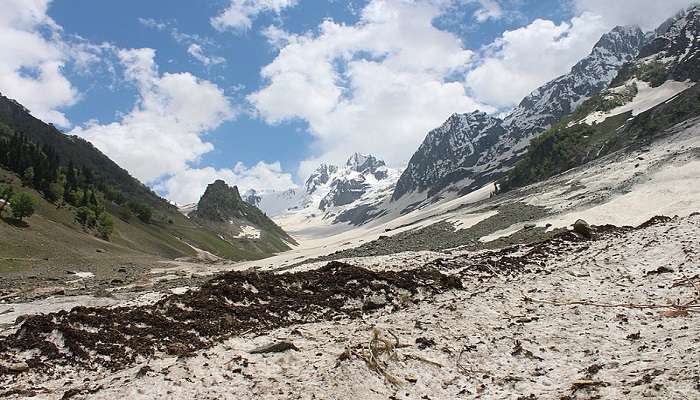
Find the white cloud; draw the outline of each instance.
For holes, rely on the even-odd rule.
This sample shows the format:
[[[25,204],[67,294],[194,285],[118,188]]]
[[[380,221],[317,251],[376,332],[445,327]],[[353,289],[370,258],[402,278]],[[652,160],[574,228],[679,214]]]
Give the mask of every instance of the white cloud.
[[[159,185],[157,189],[164,191],[169,199],[179,204],[187,204],[197,202],[205,190],[207,185],[218,179],[222,179],[230,185],[237,185],[241,194],[250,189],[263,190],[268,189],[281,190],[296,187],[290,174],[282,172],[280,162],[266,163],[262,161],[250,168],[239,162],[231,169],[216,169],[211,167],[187,169],[176,174]]]
[[[279,15],[284,9],[295,6],[299,0],[230,0],[229,6],[219,15],[211,19],[211,23],[214,28],[221,31],[229,29],[245,30],[251,28],[253,20],[256,16],[262,13],[272,12]]]
[[[212,150],[213,145],[203,140],[202,135],[234,116],[234,110],[221,89],[209,81],[201,80],[189,73],[170,73],[160,74],[155,63],[155,49],[142,49],[120,50],[117,55],[124,68],[125,79],[135,83],[139,93],[138,102],[129,113],[121,117],[119,121],[108,124],[91,123],[74,129],[71,133],[86,138],[107,155],[142,181],[153,182],[163,177],[186,170],[204,154]]]
[[[505,31],[501,37],[484,49],[484,55],[478,67],[469,72],[466,82],[479,100],[498,107],[512,107],[533,90],[550,80],[569,71],[572,66],[590,52],[595,42],[610,28],[601,17],[590,13],[586,13],[558,25],[548,20],[539,19],[524,27],[511,31]]]
[[[188,47],[187,52],[194,58],[200,62],[205,66],[216,65],[225,63],[226,60],[224,58],[215,56],[207,56],[204,52],[200,44],[193,43]]]
[[[15,99],[28,108],[34,116],[47,122],[51,122],[63,127],[67,127],[71,124],[60,109],[74,104],[79,98],[78,92],[63,74],[64,67],[71,57],[72,50],[60,37],[60,28],[46,15],[49,0],[3,0],[0,15],[0,90],[4,95]]]
[[[495,0],[476,0],[481,6],[474,14],[474,18],[479,22],[484,22],[490,19],[498,19],[502,17],[504,13],[502,8],[499,3]]]
[[[150,18],[139,18],[138,20],[143,26],[163,32],[167,32],[178,44],[186,46],[188,54],[206,67],[223,64],[227,61],[224,57],[207,55],[209,49],[216,46],[214,42],[210,39],[196,34],[190,34],[181,32],[177,27],[170,23],[157,20]]]
[[[691,5],[699,3],[697,0],[573,0],[577,12],[590,12],[601,16],[610,28],[619,25],[638,25],[644,30],[651,30],[655,29],[663,22],[677,12]]]
[[[472,57],[472,52],[463,48],[462,42],[452,34],[435,28],[431,21],[441,12],[440,8],[425,2],[409,2],[398,0],[373,0],[363,9],[359,22],[352,26],[326,21],[319,26],[318,32],[295,36],[276,33],[273,37],[282,37],[287,42],[273,62],[262,69],[261,73],[267,82],[265,87],[247,97],[267,123],[273,124],[300,118],[308,123],[309,130],[316,140],[314,147],[318,156],[301,166],[300,175],[304,176],[317,160],[339,162],[355,151],[374,153],[395,165],[405,161],[413,153],[428,131],[443,122],[451,113],[471,111],[480,108],[491,111],[489,107],[481,106],[468,96],[460,79]]]

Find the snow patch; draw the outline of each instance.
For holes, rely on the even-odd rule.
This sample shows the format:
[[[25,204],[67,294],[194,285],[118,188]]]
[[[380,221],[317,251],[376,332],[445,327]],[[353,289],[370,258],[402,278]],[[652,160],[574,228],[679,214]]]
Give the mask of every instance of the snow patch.
[[[260,239],[261,235],[261,231],[258,229],[252,226],[248,225],[243,225],[240,227],[241,231],[238,235],[234,236],[237,238]]]
[[[673,98],[682,92],[695,85],[695,82],[686,81],[682,82],[674,81],[670,80],[657,87],[652,88],[647,82],[640,81],[635,78],[631,80],[629,84],[633,83],[637,85],[638,91],[633,100],[626,104],[605,112],[597,111],[590,114],[580,122],[591,125],[605,121],[607,118],[632,111],[632,116],[638,115],[648,110]]]

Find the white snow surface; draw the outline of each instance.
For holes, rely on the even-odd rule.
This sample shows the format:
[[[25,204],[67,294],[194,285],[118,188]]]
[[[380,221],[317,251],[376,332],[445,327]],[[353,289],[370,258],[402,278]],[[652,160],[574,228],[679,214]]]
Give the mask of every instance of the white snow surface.
[[[670,100],[682,92],[695,85],[695,82],[686,81],[681,82],[670,80],[657,87],[652,87],[646,82],[634,78],[625,85],[636,84],[638,91],[633,100],[628,103],[605,112],[597,111],[592,113],[582,120],[582,122],[591,125],[605,121],[605,120],[610,117],[632,111],[632,117],[638,115],[658,105]]]
[[[240,225],[241,232],[235,237],[239,238],[243,238],[258,239],[261,237],[261,231],[255,227],[254,226],[246,225],[242,225],[241,227]]]
[[[699,397],[696,378],[700,372],[698,339],[700,332],[699,313],[670,314],[672,303],[685,304],[698,295],[692,285],[673,284],[700,272],[700,215],[696,215],[597,241],[571,244],[570,250],[544,260],[536,268],[539,272],[465,280],[463,289],[448,292],[397,311],[383,309],[356,319],[310,323],[276,329],[260,335],[248,334],[233,338],[183,359],[162,354],[122,371],[112,372],[98,367],[93,371],[62,367],[48,377],[31,371],[17,377],[4,389],[34,388],[38,399],[60,399],[69,389],[81,389],[89,399],[197,399],[201,398],[234,399],[452,399],[463,398],[508,399],[523,395],[541,399],[638,398],[686,399]],[[343,361],[339,357],[348,347],[367,348],[373,329],[378,329],[383,337],[401,344],[386,362],[386,372],[397,381],[393,384],[354,355]],[[290,340],[299,350],[268,354],[250,354],[251,349],[280,340]],[[652,304],[661,308],[640,309],[623,306],[627,304]],[[408,261],[404,268],[418,267],[423,260]],[[431,345],[419,346],[418,339],[433,341]],[[663,266],[672,272],[653,273]],[[136,377],[145,365],[144,375]]]

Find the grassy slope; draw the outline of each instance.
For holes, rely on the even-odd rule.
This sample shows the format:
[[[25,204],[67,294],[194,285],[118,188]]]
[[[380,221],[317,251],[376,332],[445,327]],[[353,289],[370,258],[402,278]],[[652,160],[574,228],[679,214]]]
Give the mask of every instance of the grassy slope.
[[[91,233],[83,231],[82,227],[74,221],[73,210],[65,206],[59,207],[46,201],[35,191],[27,188],[22,188],[15,175],[0,168],[0,181],[11,182],[20,190],[32,194],[36,201],[36,213],[26,220],[27,225],[20,225],[8,220],[0,220],[0,273],[28,267],[37,268],[47,268],[59,266],[66,269],[78,269],[82,266],[98,263],[106,265],[115,265],[132,262],[154,262],[156,258],[143,252],[127,247],[118,237],[112,242],[101,240]],[[129,228],[124,228],[125,223],[118,221],[116,229],[120,232],[128,232]],[[7,217],[7,210],[3,216]]]
[[[106,183],[119,189],[128,199],[147,204],[154,209],[153,221],[149,224],[144,224],[132,217],[128,223],[117,218],[113,240],[113,244],[123,246],[133,251],[168,258],[191,256],[197,253],[187,243],[225,258],[236,260],[251,259],[264,257],[280,250],[276,245],[261,245],[247,241],[233,243],[220,239],[217,233],[181,215],[176,208],[146,187],[85,140],[65,135],[53,127],[33,117],[23,108],[11,100],[0,96],[0,122],[12,130],[26,134],[33,142],[52,146],[58,153],[63,164],[73,161],[76,166],[86,165],[92,168]],[[63,226],[74,231],[75,226],[70,212],[57,213],[49,211],[50,206],[41,207],[36,219],[46,218],[51,221],[61,220]],[[118,216],[122,214],[120,206],[108,203],[107,208],[111,214]],[[23,247],[29,250],[34,240],[30,235],[25,237],[27,243]],[[5,257],[11,251],[0,246],[0,257]],[[43,245],[47,248],[55,248],[62,242],[60,237],[56,237],[56,246]]]

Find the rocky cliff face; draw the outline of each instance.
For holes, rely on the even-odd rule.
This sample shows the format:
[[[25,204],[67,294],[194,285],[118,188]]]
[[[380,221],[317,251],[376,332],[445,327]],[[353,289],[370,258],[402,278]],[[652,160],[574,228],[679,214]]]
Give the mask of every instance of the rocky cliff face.
[[[321,164],[312,174],[307,180],[305,184],[306,191],[308,194],[312,194],[320,187],[326,184],[330,181],[332,175],[338,171],[338,167],[334,165]]]
[[[587,98],[608,86],[622,66],[635,58],[646,40],[644,33],[637,27],[618,27],[602,36],[589,55],[574,66],[569,73],[550,81],[527,96],[503,121],[479,112],[452,116],[443,126],[429,133],[424,142],[412,157],[391,198],[396,200],[411,192],[426,192],[427,198],[453,185],[462,192],[471,191],[499,177],[523,155],[531,139],[542,133],[552,124],[571,112]]]
[[[656,62],[663,65],[663,70],[659,72],[659,82],[671,79],[678,81],[683,81],[687,80],[700,81],[700,6],[694,6],[685,11],[663,24],[657,31],[657,36],[646,46],[641,50],[639,55],[640,61],[638,65]]]
[[[393,199],[397,199],[410,192],[415,191],[422,192],[428,190],[429,196],[451,184],[467,177],[470,173],[468,166],[476,164],[481,156],[480,151],[495,145],[506,132],[502,120],[479,111],[468,114],[454,114],[440,127],[430,132],[420,147],[410,160],[406,169],[399,180],[393,195]]]
[[[295,243],[294,240],[261,211],[255,206],[244,201],[241,196],[236,186],[230,187],[220,179],[209,185],[197,205],[197,209],[189,214],[190,218],[217,232],[223,240],[232,241],[242,240],[259,242],[257,246],[266,250],[278,251],[287,249],[287,243]]]

